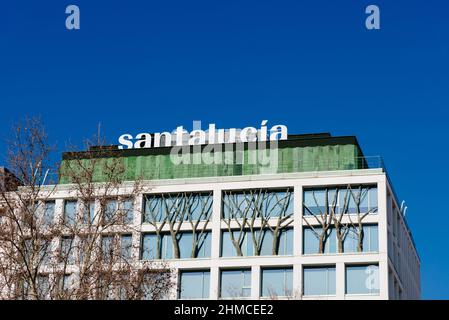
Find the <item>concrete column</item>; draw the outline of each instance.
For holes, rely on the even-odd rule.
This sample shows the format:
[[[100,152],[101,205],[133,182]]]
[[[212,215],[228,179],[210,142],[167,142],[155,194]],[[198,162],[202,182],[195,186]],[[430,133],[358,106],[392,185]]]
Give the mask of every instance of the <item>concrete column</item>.
[[[255,299],[258,300],[260,296],[260,290],[261,274],[261,270],[259,265],[256,265],[251,267],[251,299]]]
[[[294,299],[299,299],[302,295],[302,272],[301,265],[299,264],[294,264],[293,267],[293,284],[292,291],[293,289],[292,295]]]
[[[303,199],[302,190],[302,186],[298,185],[299,186],[294,186],[294,194],[293,198],[294,204],[293,209],[294,207],[294,213],[293,215],[294,219],[293,223],[294,233],[293,256],[300,256],[302,253],[302,237],[303,239],[302,232],[303,234],[302,225],[302,207]]]
[[[388,236],[387,209],[388,211],[387,190],[386,184],[387,182],[385,175],[378,183],[378,213],[379,217],[378,224],[379,246],[379,287],[380,291],[379,294],[382,299],[389,299],[388,284],[388,240],[389,242]]]
[[[336,298],[342,300],[345,298],[345,265],[343,262],[339,262],[337,263],[336,264]]]
[[[215,188],[213,191],[213,203],[212,222],[211,257],[213,259],[217,259],[220,257],[221,239],[221,232],[220,228],[221,218],[221,189]]]
[[[209,298],[213,300],[217,300],[219,297],[220,274],[219,268],[214,266],[210,268],[210,289]]]

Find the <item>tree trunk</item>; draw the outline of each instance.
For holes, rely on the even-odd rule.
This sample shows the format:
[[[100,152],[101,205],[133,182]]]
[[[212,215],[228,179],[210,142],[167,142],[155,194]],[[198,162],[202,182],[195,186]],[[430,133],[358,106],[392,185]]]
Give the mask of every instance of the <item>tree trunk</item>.
[[[279,228],[276,228],[273,233],[272,248],[272,255],[277,255],[278,253],[277,246],[278,248],[278,240]]]
[[[359,227],[358,236],[358,249],[357,247],[358,252],[363,252],[363,242],[364,232],[362,227]]]
[[[161,235],[158,233],[156,236],[157,240],[156,255],[156,259],[161,259]]]
[[[325,241],[324,233],[322,233],[319,238],[319,253],[322,254],[324,253],[324,249]]]
[[[191,258],[196,258],[196,252],[198,244],[198,237],[194,228],[192,231],[192,243],[191,254]]]
[[[179,243],[178,242],[176,238],[176,234],[174,234],[172,235],[173,251],[173,256],[175,259],[179,259],[180,257]]]
[[[337,239],[338,243],[338,253],[343,253],[343,238],[341,234],[341,231],[340,230],[336,230]]]

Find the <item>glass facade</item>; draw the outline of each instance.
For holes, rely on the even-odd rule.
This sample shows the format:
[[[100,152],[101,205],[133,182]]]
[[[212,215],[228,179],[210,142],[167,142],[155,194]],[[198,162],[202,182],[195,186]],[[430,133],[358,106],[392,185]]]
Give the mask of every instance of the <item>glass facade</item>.
[[[303,295],[307,297],[336,295],[336,268],[331,257],[304,257],[298,260],[298,255],[315,255],[319,253],[321,229],[313,215],[320,216],[323,212],[336,214],[376,213],[378,197],[376,186],[351,186],[351,189],[340,187],[303,188],[303,203],[295,204],[293,188],[275,189],[220,190],[218,195],[208,191],[150,194],[134,198],[116,196],[105,202],[103,208],[94,208],[99,201],[90,201],[85,207],[80,200],[48,201],[40,201],[45,204],[44,219],[48,222],[55,220],[56,202],[64,220],[71,225],[78,219],[105,227],[100,236],[101,250],[105,262],[118,257],[127,260],[143,260],[206,259],[202,261],[177,261],[172,263],[178,268],[178,286],[172,293],[181,299],[208,299],[211,293],[222,298],[250,298],[252,283],[260,283],[254,290],[263,298],[290,297]],[[343,243],[339,246],[337,234],[331,222],[323,246],[323,254],[337,254],[341,247],[342,253],[379,252],[379,218],[375,215],[368,218],[360,231],[355,220],[342,225]],[[378,265],[351,265],[355,262],[362,263],[363,259],[353,260],[353,255],[343,255],[339,257],[346,268],[338,268],[345,283],[344,293],[348,295],[379,295]],[[75,264],[75,245],[84,235],[78,235],[75,239],[69,236],[57,237],[61,244],[61,254],[69,255],[68,264]],[[117,212],[124,216],[119,227],[108,229],[103,225],[115,219]],[[298,210],[297,216],[301,216],[301,204],[304,216],[299,223],[293,220],[293,209]],[[302,273],[294,276],[298,283],[293,282],[293,263],[297,271],[302,268]],[[212,219],[214,199],[219,199],[220,203],[214,207],[216,216]],[[94,219],[95,213],[103,211],[103,219]],[[213,240],[218,246],[211,261]],[[140,219],[141,225],[131,227],[121,223],[133,224]],[[343,296],[343,284],[338,293],[338,297]],[[211,284],[211,272],[217,283]],[[260,269],[252,275],[251,268]],[[363,255],[368,259],[376,255]],[[266,260],[257,256],[274,258]],[[77,217],[77,208],[82,215]],[[134,208],[135,204],[142,208]]]
[[[327,266],[329,267],[303,267],[303,291],[304,295],[311,296],[322,296],[335,295],[336,291],[336,276],[335,267]]]
[[[182,271],[180,274],[180,284],[179,295],[178,295],[180,299],[205,299],[209,298],[210,286],[210,271]]]

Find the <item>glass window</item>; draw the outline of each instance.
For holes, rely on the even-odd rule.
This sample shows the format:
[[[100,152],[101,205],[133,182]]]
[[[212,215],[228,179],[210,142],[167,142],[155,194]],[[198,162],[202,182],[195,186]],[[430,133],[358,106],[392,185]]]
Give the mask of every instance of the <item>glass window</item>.
[[[76,263],[75,262],[75,249],[74,238],[72,237],[62,237],[61,240],[61,257],[63,260],[63,262],[68,264],[68,265]]]
[[[346,294],[379,294],[379,271],[377,265],[357,265],[353,266],[346,266]]]
[[[305,226],[303,234],[303,248],[304,254],[319,254],[319,238],[322,234],[323,230],[321,227],[314,227],[314,229]],[[337,253],[337,239],[335,229],[331,228],[327,230],[327,237],[324,242],[324,253]]]
[[[144,217],[144,222],[148,222],[153,223],[162,221],[168,219],[180,221],[209,220],[212,212],[212,193],[208,194],[192,193],[179,193],[177,194],[165,194],[147,195],[145,196]]]
[[[347,186],[337,187],[331,188],[313,189],[305,190],[303,196],[304,199],[303,210],[304,215],[315,215],[330,212],[333,208],[337,214],[344,209],[346,213],[358,213],[358,206],[361,214],[370,211],[373,213],[377,212],[377,188],[372,186],[352,186],[349,190]],[[326,191],[327,193],[327,205],[326,202]]]
[[[304,215],[313,215],[323,213],[327,210],[325,205],[326,199],[326,191],[324,190],[315,189],[313,190],[306,190],[303,195],[304,197],[304,212],[303,210]],[[328,200],[329,198],[329,193],[328,195]]]
[[[65,274],[62,278],[61,276],[61,281],[63,281],[63,285],[62,286],[64,291],[68,291],[72,289],[74,285],[75,282],[73,281],[75,280],[73,275],[71,274]]]
[[[198,233],[195,240],[192,232],[184,232],[179,234],[178,243],[180,251],[180,258],[203,258],[210,257],[211,247],[211,232]],[[196,241],[196,243],[193,242]]]
[[[109,262],[113,261],[114,249],[114,236],[112,235],[108,235],[106,236],[102,236],[101,241],[101,246],[103,255],[103,259],[105,262]]]
[[[196,242],[195,244],[192,232],[183,232],[178,234],[176,239],[178,244],[180,257],[181,259],[196,258],[203,258],[210,257],[211,249],[211,232],[197,233]],[[174,257],[173,243],[171,233],[160,234],[159,239],[156,234],[152,233],[143,235],[142,244],[142,250],[141,257],[143,260],[162,259],[173,259]]]
[[[71,226],[75,225],[76,221],[76,211],[77,201],[75,200],[68,200],[70,201],[65,201],[64,210],[64,223],[70,226]]]
[[[131,260],[132,254],[132,236],[131,234],[127,234],[125,235],[121,235],[120,243],[121,247],[121,257],[126,260]]]
[[[378,252],[378,225],[364,225],[363,228],[362,252]],[[358,252],[358,238],[359,240],[358,228],[351,227],[347,229],[346,234],[344,240],[344,252]]]
[[[84,209],[83,222],[86,224],[93,224],[95,220],[95,201],[90,201],[85,204],[84,205]]]
[[[292,292],[293,278],[292,279],[293,269],[291,268],[268,268],[266,269],[262,269],[262,296],[265,297],[272,297],[272,298],[284,296],[291,296]]]
[[[278,234],[277,246],[275,249],[275,255],[291,255],[293,251],[293,228],[280,230]],[[260,255],[273,255],[273,233],[268,229],[263,231],[263,235],[259,237],[260,233],[260,229],[254,232],[257,242],[260,247]],[[256,251],[254,247],[252,231],[244,230],[241,235],[239,245],[243,257],[244,256],[251,256],[255,255]],[[231,234],[229,231],[222,231],[222,248],[221,257],[239,256],[238,252],[232,241]],[[238,241],[240,234],[240,230],[235,230],[231,232],[235,241]]]
[[[293,203],[292,198],[293,192],[287,190],[283,191],[279,191],[262,189],[255,189],[257,190],[233,191],[226,191],[223,195],[222,217],[227,220],[230,216],[233,219],[240,219],[244,217],[252,217],[255,212],[266,217],[272,217],[287,216],[293,214]]]
[[[40,299],[49,299],[50,297],[50,285],[49,276],[47,275],[38,275],[36,281],[37,279],[37,289]]]
[[[225,298],[229,298],[250,297],[251,293],[251,270],[241,269],[243,270],[221,270],[221,276],[220,297]]]
[[[44,224],[50,225],[49,224],[53,223],[55,211],[55,202],[53,201],[47,201],[46,203],[45,201],[44,212]]]
[[[133,223],[134,215],[134,208],[133,199],[127,199],[122,202],[122,206],[124,222],[126,224],[131,224]]]
[[[114,222],[114,218],[116,214],[117,210],[117,200],[111,199],[113,200],[110,200],[106,201],[104,212],[104,223],[109,224],[107,223],[112,223]]]
[[[304,267],[303,274],[303,291],[304,295],[335,295],[336,282],[335,267]]]
[[[204,299],[209,298],[210,278],[210,271],[182,271],[180,274],[180,286],[179,299]]]
[[[369,190],[369,209],[370,209],[372,213],[377,213],[378,209],[378,192],[377,187],[371,187]]]

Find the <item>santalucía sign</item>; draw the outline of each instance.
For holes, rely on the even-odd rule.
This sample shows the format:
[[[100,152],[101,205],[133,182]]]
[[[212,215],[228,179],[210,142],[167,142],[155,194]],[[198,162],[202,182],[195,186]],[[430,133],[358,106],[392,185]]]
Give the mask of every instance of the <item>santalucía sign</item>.
[[[273,125],[268,131],[267,124],[268,120],[263,120],[260,125],[260,128],[248,127],[241,129],[232,128],[230,129],[216,129],[215,124],[209,124],[208,130],[195,129],[189,132],[182,127],[184,126],[179,126],[171,132],[153,133],[139,133],[134,136],[127,133],[120,136],[118,140],[119,144],[119,149],[148,148],[210,144],[215,144],[247,142],[266,141],[287,140],[288,130],[285,125]]]

